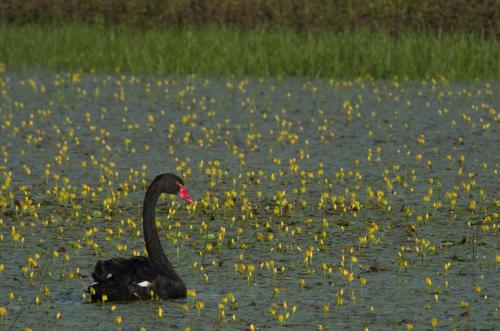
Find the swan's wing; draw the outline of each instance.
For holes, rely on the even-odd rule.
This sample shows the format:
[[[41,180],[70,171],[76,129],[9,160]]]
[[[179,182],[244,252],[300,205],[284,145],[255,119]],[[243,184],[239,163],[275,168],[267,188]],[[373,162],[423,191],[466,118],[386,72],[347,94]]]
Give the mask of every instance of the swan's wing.
[[[92,301],[101,301],[104,293],[109,301],[115,301],[142,300],[157,296],[163,299],[186,297],[186,286],[181,282],[169,279],[155,262],[145,257],[134,257],[129,259],[117,258],[106,260],[102,260],[97,263],[93,274],[94,282],[88,289],[92,296]]]
[[[151,281],[155,278],[157,274],[162,273],[156,264],[146,257],[135,257],[128,259],[120,258],[116,258],[108,260],[100,260],[96,265],[92,275],[95,282],[105,282],[112,279],[127,284],[132,283],[136,283],[144,281]]]
[[[104,282],[96,282],[90,286],[89,286],[88,290],[91,295],[92,302],[103,301],[105,300],[110,301],[123,301],[140,300],[148,298],[148,292],[146,288],[139,287],[138,285],[122,283],[111,279],[111,280]]]
[[[105,282],[109,279],[114,275],[126,272],[126,260],[121,258],[115,258],[108,260],[99,260],[96,265],[92,274],[92,276],[95,282]]]
[[[186,288],[183,283],[171,280],[163,275],[158,275],[152,282],[146,281],[128,284],[111,279],[109,281],[97,283],[90,286],[89,290],[93,302],[102,301],[105,295],[107,301],[121,301],[146,300],[157,297],[163,299],[167,299],[182,298],[186,297]]]

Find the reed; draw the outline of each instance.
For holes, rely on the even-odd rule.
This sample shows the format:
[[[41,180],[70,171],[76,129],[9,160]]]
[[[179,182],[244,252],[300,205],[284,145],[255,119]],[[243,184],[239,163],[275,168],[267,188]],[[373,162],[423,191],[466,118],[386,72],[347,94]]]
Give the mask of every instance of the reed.
[[[500,43],[493,39],[485,39],[469,33],[437,34],[429,32],[405,32],[396,37],[385,31],[370,32],[364,31],[337,33],[324,30],[314,32],[298,32],[284,28],[262,29],[240,29],[218,26],[152,29],[142,30],[121,25],[113,27],[95,26],[73,23],[54,25],[0,25],[0,62],[11,68],[22,69],[36,67],[54,69],[92,71],[121,71],[146,74],[169,75],[199,74],[204,75],[297,76],[347,78],[370,76],[377,79],[386,79],[396,76],[414,79],[444,76],[452,80],[500,79]]]

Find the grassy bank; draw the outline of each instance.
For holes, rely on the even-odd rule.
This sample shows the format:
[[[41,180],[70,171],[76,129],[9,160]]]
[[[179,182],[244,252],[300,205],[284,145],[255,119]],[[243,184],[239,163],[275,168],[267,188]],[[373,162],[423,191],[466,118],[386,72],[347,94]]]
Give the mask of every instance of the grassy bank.
[[[295,33],[288,29],[258,30],[237,30],[229,28],[209,27],[201,29],[187,28],[172,28],[139,30],[122,26],[111,28],[73,24],[57,26],[27,25],[22,26],[0,25],[0,61],[9,67],[24,68],[35,66],[72,70],[82,70],[113,71],[118,68],[123,71],[151,74],[185,74],[194,73],[206,75],[292,75],[349,78],[368,75],[378,78],[387,78],[396,75],[415,79],[424,77],[444,75],[450,79],[462,80],[473,79],[500,79],[500,42],[479,38],[465,33],[436,35],[429,33],[407,32],[393,38],[388,32],[353,32],[341,34],[322,31],[313,34]]]

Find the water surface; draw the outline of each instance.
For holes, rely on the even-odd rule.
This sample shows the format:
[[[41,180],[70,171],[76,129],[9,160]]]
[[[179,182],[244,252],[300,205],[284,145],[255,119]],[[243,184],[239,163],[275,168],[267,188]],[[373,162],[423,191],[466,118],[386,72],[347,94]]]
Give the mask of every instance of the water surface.
[[[82,328],[131,330],[168,328],[181,330],[246,329],[251,323],[258,329],[396,329],[424,329],[435,328],[493,330],[498,323],[499,259],[497,236],[499,204],[499,85],[495,82],[451,83],[444,81],[337,81],[294,79],[258,79],[187,77],[136,77],[125,74],[102,75],[35,71],[0,73],[0,256],[0,305],[8,310],[1,325],[14,330],[30,327],[34,330]],[[171,197],[163,197],[156,214],[165,249],[189,288],[197,295],[184,300],[89,305],[82,296],[90,281],[92,269],[98,259],[144,253],[141,229],[141,204],[147,183],[162,172],[175,172],[183,176],[190,194],[198,201],[194,209]],[[158,308],[165,310],[162,319],[158,315]]]

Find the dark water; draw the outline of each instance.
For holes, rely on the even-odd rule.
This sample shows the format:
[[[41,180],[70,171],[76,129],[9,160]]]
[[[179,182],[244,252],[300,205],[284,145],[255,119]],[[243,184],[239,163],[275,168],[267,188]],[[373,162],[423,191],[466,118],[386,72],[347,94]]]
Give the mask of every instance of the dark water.
[[[0,305],[7,310],[0,325],[8,329],[69,329],[75,327],[106,329],[246,329],[252,322],[257,329],[372,329],[431,329],[434,317],[436,329],[494,329],[499,322],[499,256],[497,236],[499,221],[499,86],[497,82],[452,83],[430,80],[422,82],[361,80],[349,82],[294,79],[272,80],[192,77],[166,78],[36,72],[3,72],[0,77]],[[97,259],[143,253],[140,212],[145,185],[161,172],[179,172],[197,203],[194,209],[171,197],[164,197],[156,214],[167,253],[196,297],[172,301],[153,301],[125,304],[87,304],[81,295],[91,281],[90,274]],[[161,319],[158,315],[159,306],[165,311]]]

